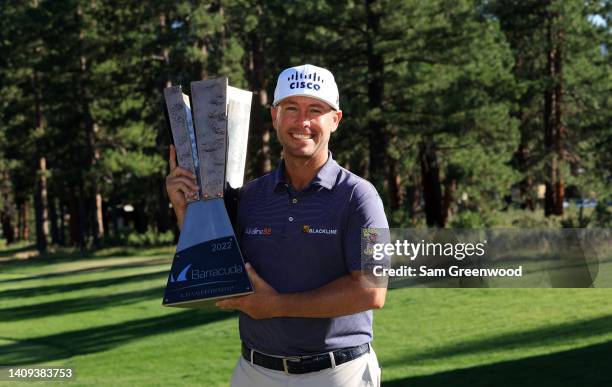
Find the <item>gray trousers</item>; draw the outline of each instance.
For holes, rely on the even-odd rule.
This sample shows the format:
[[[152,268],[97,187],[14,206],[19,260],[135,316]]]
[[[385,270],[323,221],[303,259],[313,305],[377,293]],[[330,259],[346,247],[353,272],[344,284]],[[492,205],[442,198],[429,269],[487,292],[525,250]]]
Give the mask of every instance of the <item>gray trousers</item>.
[[[252,364],[241,356],[236,365],[231,380],[231,387],[304,387],[308,386],[317,387],[380,387],[381,372],[376,355],[371,347],[369,352],[358,358],[335,367],[305,374],[287,374],[282,371],[271,370],[257,365]]]

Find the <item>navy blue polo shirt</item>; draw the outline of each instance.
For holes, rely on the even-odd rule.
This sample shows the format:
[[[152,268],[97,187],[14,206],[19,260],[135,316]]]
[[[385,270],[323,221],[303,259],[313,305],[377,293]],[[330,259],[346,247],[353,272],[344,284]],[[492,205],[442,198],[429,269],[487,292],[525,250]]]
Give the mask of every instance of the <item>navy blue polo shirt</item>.
[[[238,234],[243,255],[261,277],[280,293],[302,292],[318,288],[355,270],[361,270],[361,229],[366,227],[389,228],[381,199],[373,185],[338,165],[332,158],[330,153],[327,161],[307,187],[299,193],[286,181],[283,162],[272,172],[248,183],[243,189],[238,212]],[[334,318],[292,318],[288,317],[254,320],[244,313],[240,314],[240,336],[244,343],[251,348],[272,355],[292,356],[319,353],[366,343],[372,341],[372,310]]]

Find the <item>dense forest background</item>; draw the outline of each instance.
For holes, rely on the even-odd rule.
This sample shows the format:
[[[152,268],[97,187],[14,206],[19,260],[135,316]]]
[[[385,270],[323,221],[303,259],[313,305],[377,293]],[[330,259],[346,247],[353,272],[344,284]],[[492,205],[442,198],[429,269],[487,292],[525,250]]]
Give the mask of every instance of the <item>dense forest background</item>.
[[[310,63],[329,68],[336,75],[344,118],[330,145],[336,161],[375,184],[382,196],[392,225],[408,227],[482,227],[508,225],[523,227],[612,227],[612,57],[609,52],[612,35],[612,2],[607,0],[458,0],[270,1],[248,0],[186,1],[33,0],[23,1],[0,0],[0,236],[8,243],[34,239],[40,253],[51,245],[90,248],[119,243],[155,243],[175,239],[177,231],[164,189],[169,139],[162,108],[162,89],[179,83],[188,91],[190,81],[227,74],[231,84],[254,92],[246,179],[263,175],[277,164],[280,152],[270,120],[269,109],[278,72],[289,66]]]

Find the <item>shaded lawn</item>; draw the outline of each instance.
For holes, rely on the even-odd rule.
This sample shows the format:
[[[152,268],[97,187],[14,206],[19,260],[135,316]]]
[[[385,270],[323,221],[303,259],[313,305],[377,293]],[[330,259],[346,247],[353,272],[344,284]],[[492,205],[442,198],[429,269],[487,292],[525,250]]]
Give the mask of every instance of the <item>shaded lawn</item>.
[[[76,378],[72,385],[227,385],[239,352],[239,343],[236,314],[209,310],[188,310],[160,307],[172,250],[148,249],[140,252],[113,250],[83,257],[73,256],[55,260],[5,259],[0,265],[0,365],[48,364],[74,366]],[[612,383],[612,374],[607,365],[612,354],[612,291],[605,289],[399,289],[389,291],[385,307],[375,313],[375,348],[383,368],[384,385],[391,386],[482,386],[606,385]]]

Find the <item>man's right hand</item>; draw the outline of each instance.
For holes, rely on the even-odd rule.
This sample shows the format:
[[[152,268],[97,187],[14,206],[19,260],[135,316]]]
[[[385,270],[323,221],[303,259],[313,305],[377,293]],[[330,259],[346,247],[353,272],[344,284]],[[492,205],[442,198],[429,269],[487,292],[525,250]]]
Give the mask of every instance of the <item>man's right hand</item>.
[[[198,187],[196,177],[194,174],[178,166],[177,159],[176,150],[174,146],[170,144],[169,153],[170,174],[166,178],[166,190],[179,221],[179,226],[182,226],[182,219],[186,211],[187,201],[188,198],[192,200],[197,198]]]

